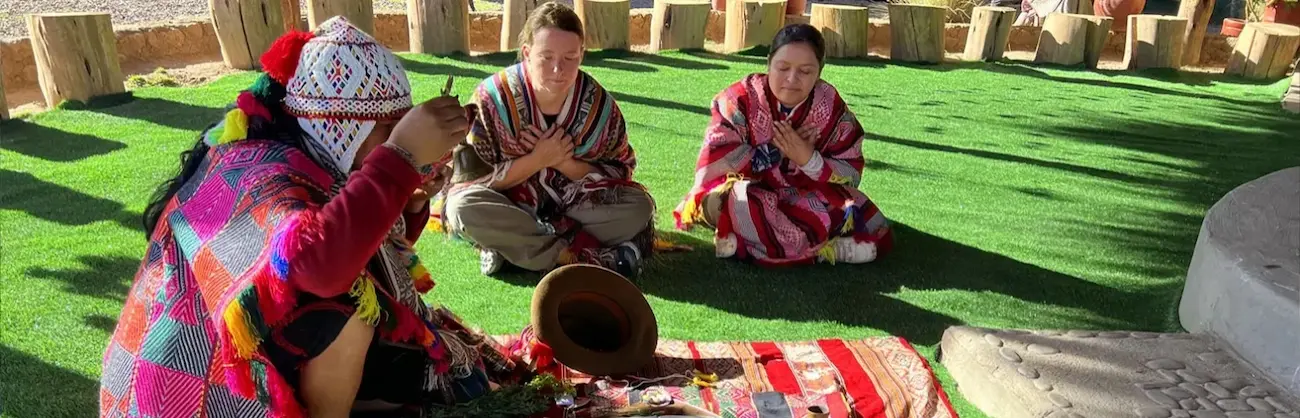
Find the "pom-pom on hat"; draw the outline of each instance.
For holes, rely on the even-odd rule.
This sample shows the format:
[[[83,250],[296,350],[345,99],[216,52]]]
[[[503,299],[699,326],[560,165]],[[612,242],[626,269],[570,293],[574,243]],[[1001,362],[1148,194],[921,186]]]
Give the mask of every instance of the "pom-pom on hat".
[[[411,88],[399,59],[387,48],[339,15],[322,23],[311,38],[303,42],[293,75],[285,83],[287,92],[284,103],[287,112],[298,117],[299,125],[312,137],[307,148],[319,163],[330,165],[338,177],[348,172],[360,146],[379,120],[396,120],[412,108]],[[294,45],[306,37],[298,35],[284,40],[284,54],[292,54]],[[264,65],[264,69],[278,72],[289,68],[283,65]],[[274,78],[279,74],[267,73]]]

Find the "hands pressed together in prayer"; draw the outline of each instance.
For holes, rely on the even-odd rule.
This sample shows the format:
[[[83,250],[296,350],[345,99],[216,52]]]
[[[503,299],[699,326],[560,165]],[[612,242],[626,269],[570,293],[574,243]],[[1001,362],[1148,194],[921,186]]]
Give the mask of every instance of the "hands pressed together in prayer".
[[[800,166],[804,166],[813,158],[817,136],[816,127],[811,125],[796,129],[789,122],[783,121],[774,122],[774,129],[775,133],[773,143],[784,155]]]

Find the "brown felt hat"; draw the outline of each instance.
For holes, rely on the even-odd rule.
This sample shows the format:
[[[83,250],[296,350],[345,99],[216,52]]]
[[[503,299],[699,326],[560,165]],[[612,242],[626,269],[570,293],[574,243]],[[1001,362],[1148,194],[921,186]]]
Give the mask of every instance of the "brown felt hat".
[[[648,302],[638,287],[616,272],[599,266],[583,264],[561,266],[547,274],[538,285],[533,296],[531,308],[531,323],[537,339],[549,346],[556,361],[573,370],[594,376],[630,374],[639,370],[653,358],[658,339],[656,318]]]

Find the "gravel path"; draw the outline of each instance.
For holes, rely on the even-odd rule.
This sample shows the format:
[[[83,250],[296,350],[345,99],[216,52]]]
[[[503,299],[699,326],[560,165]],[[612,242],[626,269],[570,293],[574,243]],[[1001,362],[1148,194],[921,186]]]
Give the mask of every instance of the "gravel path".
[[[81,11],[98,11],[111,13],[114,26],[163,23],[171,21],[207,18],[209,0],[0,0],[0,41],[28,36],[23,16],[30,13],[68,12]],[[376,12],[405,11],[406,0],[374,0]],[[502,0],[476,0],[476,10],[500,10]],[[631,8],[652,8],[654,0],[631,0]],[[869,0],[827,0],[826,3],[849,4],[865,4]],[[883,3],[871,4],[873,9],[872,18],[879,18],[884,8]],[[571,5],[573,0],[560,0]],[[302,12],[305,16],[305,5]]]

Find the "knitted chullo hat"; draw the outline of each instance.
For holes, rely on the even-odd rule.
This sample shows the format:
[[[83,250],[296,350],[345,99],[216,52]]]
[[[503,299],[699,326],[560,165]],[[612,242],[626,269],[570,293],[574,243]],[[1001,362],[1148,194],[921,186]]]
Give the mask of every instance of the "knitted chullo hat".
[[[345,175],[350,169],[362,143],[380,120],[396,120],[412,107],[411,88],[400,61],[390,50],[340,16],[329,19],[318,27],[314,36],[303,45],[296,69],[291,78],[284,80],[287,92],[284,102],[287,111],[298,118],[299,126],[311,137],[306,148],[319,163],[326,165],[338,176]]]

